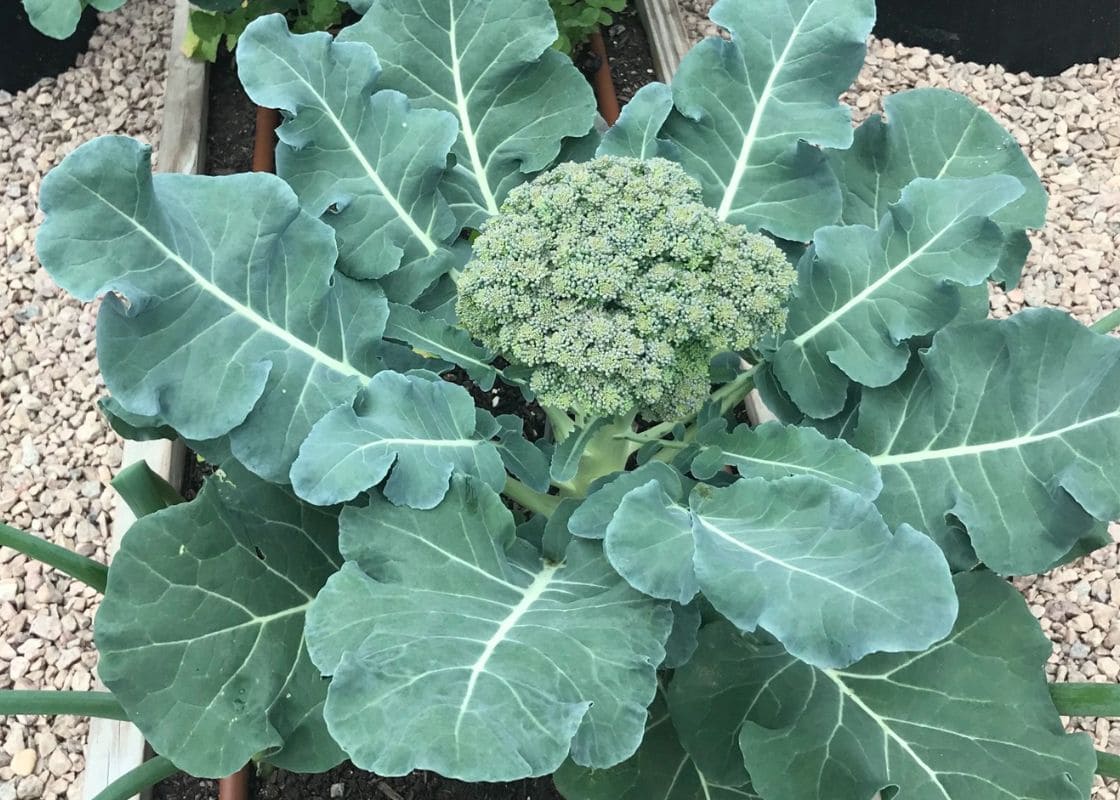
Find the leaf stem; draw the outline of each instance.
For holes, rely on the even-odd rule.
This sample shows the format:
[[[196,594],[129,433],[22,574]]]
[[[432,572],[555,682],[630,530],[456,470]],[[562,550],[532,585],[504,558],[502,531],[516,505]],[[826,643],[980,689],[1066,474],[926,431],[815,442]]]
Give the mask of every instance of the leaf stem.
[[[1096,773],[1103,777],[1116,780],[1120,780],[1120,756],[1102,751],[1097,751],[1097,762]]]
[[[0,694],[0,715],[68,715],[85,716],[124,721],[128,721],[129,717],[118,701],[111,693],[102,691],[83,691],[2,690]]]
[[[510,475],[503,490],[503,494],[529,511],[548,517],[552,515],[561,502],[561,498],[538,492]]]
[[[106,565],[73,552],[66,548],[54,544],[34,535],[26,533],[0,523],[0,546],[7,546],[29,557],[42,562],[76,579],[80,580],[103,594],[106,588],[108,569]]]
[[[558,444],[564,441],[576,429],[576,424],[567,413],[559,409],[547,406],[541,406],[552,429],[552,436],[554,441]]]
[[[154,756],[116,780],[95,796],[93,800],[127,800],[131,798],[179,771],[170,760],[162,756]]]
[[[1050,692],[1055,705],[1060,714],[1066,716],[1114,717],[1120,717],[1120,685],[1096,683],[1055,683],[1050,685]]]
[[[643,433],[641,434],[617,434],[613,438],[641,444],[656,443],[665,448],[682,449],[688,447],[688,443],[679,441],[670,440],[666,440],[659,437],[650,437]]]
[[[125,502],[136,517],[140,518],[173,505],[184,502],[184,498],[165,480],[151,469],[145,461],[141,460],[130,465],[121,471],[110,483]]]
[[[1089,326],[1090,330],[1099,333],[1105,334],[1109,333],[1120,326],[1120,307],[1109,313]]]

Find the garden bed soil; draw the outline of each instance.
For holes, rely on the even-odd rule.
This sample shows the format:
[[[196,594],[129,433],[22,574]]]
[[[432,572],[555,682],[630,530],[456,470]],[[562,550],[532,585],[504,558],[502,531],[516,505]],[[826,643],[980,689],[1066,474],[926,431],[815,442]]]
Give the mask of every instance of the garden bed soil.
[[[21,2],[17,0],[6,0],[0,4],[0,24],[5,33],[4,43],[0,50],[0,91],[14,93],[28,88],[41,78],[54,77],[74,66],[80,54],[86,52],[92,35],[98,23],[97,12],[91,7],[87,7],[74,33],[65,40],[56,40],[37,31],[31,24]]]
[[[326,773],[306,775],[277,770],[251,778],[249,796],[255,800],[563,800],[549,777],[503,784],[465,783],[420,771],[401,778],[382,778],[359,769],[347,762]],[[231,55],[223,51],[211,69],[205,174],[222,176],[251,170],[256,111],[237,78],[235,62]],[[603,33],[620,104],[629,101],[638,89],[656,79],[647,37],[635,10],[629,9],[615,16],[615,22]],[[537,404],[525,404],[516,389],[499,383],[489,392],[480,389],[459,369],[446,376],[469,389],[478,404],[495,414],[512,413],[524,419],[527,438],[539,438],[544,432],[544,417]],[[152,800],[216,800],[219,782],[180,774],[162,781],[153,789]],[[213,468],[189,454],[182,494],[188,499],[194,497]],[[573,57],[585,74],[592,75],[599,65],[590,50],[582,47]]]

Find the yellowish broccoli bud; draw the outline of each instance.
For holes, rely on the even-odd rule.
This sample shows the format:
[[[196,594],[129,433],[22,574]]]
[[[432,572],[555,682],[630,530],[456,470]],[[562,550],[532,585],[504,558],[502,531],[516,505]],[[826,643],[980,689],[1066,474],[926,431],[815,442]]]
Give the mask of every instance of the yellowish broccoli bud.
[[[786,305],[797,274],[779,249],[767,238],[722,221],[701,202],[701,186],[673,162],[603,156],[590,162],[565,164],[510,192],[498,215],[486,223],[475,243],[475,256],[460,277],[457,309],[461,325],[487,346],[532,370],[531,387],[545,405],[589,416],[614,416],[637,410],[648,420],[674,419],[695,412],[709,392],[709,358],[721,350],[744,350],[785,325]]]

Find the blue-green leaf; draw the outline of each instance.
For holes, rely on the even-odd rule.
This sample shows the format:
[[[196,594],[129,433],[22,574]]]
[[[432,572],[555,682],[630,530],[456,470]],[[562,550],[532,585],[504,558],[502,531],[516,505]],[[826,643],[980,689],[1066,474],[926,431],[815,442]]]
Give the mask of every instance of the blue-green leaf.
[[[832,417],[843,409],[850,380],[866,386],[887,386],[902,374],[910,357],[909,338],[932,333],[955,318],[961,306],[957,286],[981,286],[998,264],[1005,237],[990,216],[1022,195],[1023,185],[1010,175],[986,178],[928,180],[921,177],[910,184],[876,229],[860,225],[829,227],[816,232],[813,247],[799,264],[799,281],[790,307],[787,329],[770,360],[775,375],[798,407],[818,420]]]
[[[388,296],[406,303],[414,299],[435,280],[461,258],[452,249],[460,227],[439,190],[457,132],[456,118],[441,110],[413,108],[406,96],[394,91],[375,91],[381,71],[375,52],[360,42],[336,42],[329,33],[291,34],[284,16],[273,13],[250,23],[238,43],[238,72],[251,99],[266,107],[283,109],[286,117],[278,132],[277,173],[295,189],[305,209],[327,221],[337,231],[340,269],[356,278],[383,278]]]
[[[904,188],[915,178],[973,178],[1000,174],[1014,176],[1025,188],[1020,198],[992,215],[1007,237],[993,279],[1011,285],[1016,283],[1030,246],[1025,230],[1044,226],[1047,203],[1047,193],[1015,138],[987,112],[959,93],[933,88],[920,88],[884,98],[883,103],[887,121],[874,114],[857,129],[851,149],[827,151],[829,163],[839,178],[844,197],[843,223],[876,226],[891,204],[898,202]]]
[[[801,476],[778,480],[742,479],[722,490],[701,485],[692,491],[689,510],[678,505],[653,481],[626,494],[608,529],[604,547],[613,567],[634,587],[654,596],[686,603],[699,589],[718,611],[746,632],[763,626],[801,660],[824,666],[844,666],[870,653],[921,649],[948,633],[957,611],[948,567],[938,547],[924,535],[904,524],[892,535],[871,501],[815,477]]]
[[[595,155],[602,156],[617,156],[647,159],[657,157],[670,158],[676,153],[672,144],[660,138],[659,133],[673,108],[672,90],[665,84],[655,82],[642,87],[624,107],[618,120],[604,136]]]
[[[737,426],[732,432],[726,432],[721,425],[701,430],[696,442],[704,448],[692,463],[692,472],[697,478],[708,479],[726,465],[735,466],[742,477],[774,479],[795,475],[812,475],[873,500],[881,490],[882,481],[877,469],[866,455],[840,439],[830,439],[813,428],[783,425],[777,422],[767,422],[753,428],[745,424]]]
[[[204,441],[227,436],[234,457],[261,477],[283,482],[306,434],[330,409],[349,404],[380,366],[375,351],[387,314],[386,299],[374,283],[354,281],[333,272],[336,250],[332,229],[299,209],[297,198],[281,179],[262,173],[222,177],[150,174],[150,147],[123,137],[104,137],[77,148],[43,182],[41,200],[46,219],[37,239],[41,262],[61,286],[84,301],[105,293],[98,321],[98,355],[107,387],[126,413],[158,419],[189,440]]]
[[[384,775],[403,775],[415,769],[431,769],[443,775],[471,781],[509,780],[551,773],[569,756],[585,766],[609,767],[630,757],[639,745],[672,621],[668,608],[633,591],[610,568],[596,543],[573,539],[562,562],[542,561],[540,554],[515,534],[512,515],[493,491],[473,480],[455,477],[443,503],[429,512],[393,506],[375,497],[368,508],[347,507],[342,516],[342,551],[349,561],[317,596],[309,615],[307,634],[313,659],[323,672],[333,676],[325,712],[333,734],[357,765]]]
[[[775,646],[760,646],[724,627],[725,647],[716,653],[717,664],[696,659],[689,668],[713,670],[712,682],[728,676],[738,685],[721,700],[741,711],[746,722],[739,736],[742,752],[756,788],[766,797],[789,797],[801,800],[866,800],[880,789],[910,800],[941,800],[982,797],[986,800],[1083,800],[1089,796],[1096,760],[1091,739],[1084,734],[1067,735],[1049,694],[1043,669],[1052,649],[1016,588],[987,572],[957,576],[961,615],[949,638],[922,652],[871,656],[843,671],[817,669],[799,662]]]
[[[417,106],[450,112],[459,122],[459,136],[453,148],[454,160],[443,189],[462,227],[475,228],[495,212],[509,190],[554,162],[566,137],[580,137],[591,131],[595,118],[595,101],[590,86],[568,58],[550,48],[558,33],[548,0],[373,0],[361,21],[343,30],[338,40],[371,44],[385,69],[378,86],[406,93]]]
[[[322,506],[348,501],[381,482],[393,470],[382,491],[391,502],[416,508],[431,508],[441,502],[453,472],[476,477],[496,490],[505,484],[505,471],[501,455],[487,435],[479,435],[475,405],[469,393],[460,386],[421,375],[405,375],[385,370],[374,377],[361,398],[358,409],[348,406],[335,409],[316,424],[302,447],[290,474],[294,490],[304,499]]]
[[[345,759],[327,730],[322,713],[327,687],[310,660],[304,640],[304,616],[313,597],[340,566],[337,513],[300,503],[289,491],[262,481],[233,463],[206,483],[197,499],[143,517],[130,528],[112,562],[107,590],[95,622],[100,676],[156,749],[192,775],[223,778],[263,752],[272,764],[296,771],[323,772]]]
[[[660,135],[676,146],[680,163],[703,184],[705,201],[716,209],[722,219],[794,241],[809,241],[819,227],[835,223],[841,212],[841,190],[821,151],[811,145],[845,148],[853,141],[849,109],[837,101],[859,72],[875,15],[874,0],[720,0],[712,10],[710,19],[733,34],[730,41],[713,36],[698,44],[684,59],[671,85],[676,109],[669,117]]]
[[[1034,308],[1003,320],[954,325],[937,333],[929,350],[920,354],[905,379],[888,388],[864,391],[854,444],[872,455],[872,462],[882,471],[884,487],[877,503],[890,525],[907,522],[929,532],[953,556],[956,541],[965,531],[979,559],[1001,575],[1041,572],[1067,557],[1079,542],[1100,533],[1107,521],[1120,518],[1120,473],[1113,464],[1120,449],[1120,341],[1091,332],[1061,311]]]

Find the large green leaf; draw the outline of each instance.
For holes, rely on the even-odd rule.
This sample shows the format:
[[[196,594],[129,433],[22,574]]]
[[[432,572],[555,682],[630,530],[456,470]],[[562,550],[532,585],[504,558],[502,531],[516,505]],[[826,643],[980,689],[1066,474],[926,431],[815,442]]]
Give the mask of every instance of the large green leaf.
[[[289,491],[266,483],[232,463],[225,472],[208,480],[196,500],[143,517],[130,528],[112,562],[107,591],[96,618],[99,675],[157,751],[194,776],[223,777],[263,752],[273,764],[296,771],[321,772],[345,758],[328,733],[321,713],[327,686],[309,659],[303,633],[305,611],[320,588],[339,567],[337,513],[302,504]]]
[[[406,302],[414,299],[441,274],[451,269],[459,256],[450,249],[460,229],[439,188],[458,129],[454,116],[440,110],[412,108],[408,99],[396,91],[374,91],[381,69],[371,47],[358,42],[338,43],[327,33],[292,35],[282,14],[257,18],[238,40],[238,72],[249,96],[263,106],[282,109],[287,118],[278,130],[277,173],[295,189],[304,208],[333,225],[339,241],[339,269],[356,278],[383,278],[389,297]]]
[[[879,494],[882,484],[879,472],[866,455],[840,439],[830,438],[812,428],[767,422],[753,428],[745,423],[727,433],[722,423],[702,429],[696,441],[702,446],[701,452],[692,462],[692,474],[704,480],[712,477],[725,465],[735,466],[741,476],[774,479],[799,474],[815,476],[872,500]]]
[[[384,334],[386,338],[400,341],[424,356],[441,358],[460,366],[484,390],[488,391],[493,387],[498,371],[492,364],[494,354],[474,342],[466,331],[446,322],[430,312],[419,311],[411,306],[391,302],[389,316]]]
[[[281,179],[261,173],[218,178],[150,173],[150,148],[126,137],[104,137],[77,148],[44,181],[40,198],[46,217],[37,242],[42,263],[61,286],[84,301],[106,293],[98,321],[98,355],[106,385],[125,412],[161,420],[187,439],[203,441],[228,435],[234,457],[261,476],[283,482],[302,441],[315,423],[333,408],[349,404],[380,366],[374,353],[388,312],[383,294],[373,283],[354,281],[333,272],[336,251],[332,229],[300,210],[295,196]]]
[[[1024,186],[1024,195],[992,216],[1007,236],[994,279],[1012,285],[1016,283],[1030,247],[1025,230],[1044,226],[1047,203],[1047,193],[1015,138],[986,112],[960,93],[934,88],[922,88],[887,97],[883,101],[887,122],[874,114],[857,129],[851,149],[827,151],[828,161],[839,178],[844,197],[843,223],[876,226],[913,178],[972,178],[1000,174],[1014,176]]]
[[[641,747],[634,756],[613,768],[603,770],[587,769],[567,760],[554,776],[556,787],[567,800],[762,800],[751,789],[740,760],[739,770],[743,783],[737,786],[721,785],[703,772],[696,762],[683,748],[664,701],[659,697],[650,708],[650,717]]]
[[[443,775],[473,781],[509,780],[553,772],[568,755],[585,766],[609,767],[630,757],[639,745],[672,621],[669,608],[633,592],[610,568],[596,543],[572,540],[562,563],[543,561],[537,549],[515,536],[513,517],[493,491],[471,479],[455,477],[444,503],[429,512],[397,507],[375,497],[368,508],[348,508],[342,513],[342,551],[349,561],[318,595],[308,617],[307,634],[314,663],[333,677],[325,712],[332,733],[357,765],[384,775],[403,775],[414,769],[431,769]]]
[[[712,21],[732,32],[731,42],[715,37],[700,42],[684,59],[672,82],[676,111],[670,115],[660,134],[672,143],[683,166],[702,183],[706,203],[718,209],[720,218],[793,241],[808,241],[819,227],[835,223],[841,212],[841,190],[821,151],[810,145],[844,148],[852,144],[851,110],[837,102],[860,70],[875,14],[874,0],[720,0],[711,11]]]
[[[609,524],[626,494],[652,480],[656,481],[674,501],[683,500],[691,488],[691,482],[684,479],[678,471],[663,462],[654,461],[643,465],[634,470],[616,474],[592,487],[587,496],[571,516],[568,522],[568,528],[574,534],[581,537],[602,539],[605,535]]]
[[[869,453],[883,474],[884,488],[877,502],[889,524],[911,523],[951,546],[963,526],[979,559],[1001,575],[1041,572],[1065,557],[1080,541],[1095,535],[1108,520],[1120,518],[1120,473],[1114,467],[1115,454],[1120,452],[1120,341],[1090,331],[1061,311],[1035,308],[1003,320],[954,325],[940,331],[903,380],[885,389],[865,390],[854,444]]]
[[[595,155],[628,157],[646,159],[657,157],[672,158],[677,151],[670,143],[659,137],[659,132],[673,109],[673,98],[671,89],[665,84],[654,82],[641,87],[624,107],[616,124],[605,133]]]
[[[56,39],[65,39],[74,33],[84,10],[87,5],[104,12],[114,10],[122,6],[126,0],[23,0],[23,6],[32,25],[42,33]],[[10,31],[10,35],[23,35],[17,31]]]
[[[709,667],[738,684],[722,701],[740,708],[746,721],[739,738],[747,767],[762,796],[820,800],[866,800],[877,790],[897,787],[898,800],[1082,800],[1088,797],[1096,761],[1091,739],[1084,734],[1066,735],[1049,694],[1043,668],[1052,648],[1015,588],[988,573],[971,573],[957,577],[962,614],[950,637],[922,653],[872,656],[844,671],[819,670],[799,662],[776,647],[760,646],[724,627],[726,646],[715,665],[694,661],[690,667],[698,671]]]
[[[790,307],[787,329],[771,359],[774,374],[796,405],[809,415],[823,420],[843,410],[850,380],[868,386],[885,386],[897,379],[905,369],[911,352],[906,340],[935,331],[955,318],[962,305],[957,287],[982,285],[997,265],[1005,237],[990,216],[1023,194],[1022,183],[1008,175],[973,179],[917,179],[904,190],[898,203],[891,206],[877,229],[859,225],[830,227],[817,231],[812,248],[799,264],[799,281]]]
[[[776,480],[742,479],[721,490],[702,485],[693,490],[688,509],[679,506],[654,480],[624,496],[608,528],[604,547],[613,567],[636,588],[650,595],[686,603],[698,589],[727,618],[747,632],[764,627],[800,659],[824,666],[843,666],[873,652],[894,652],[925,647],[949,632],[957,612],[949,570],[940,551],[926,536],[903,524],[893,536],[870,500],[815,477],[800,476]]]
[[[393,470],[382,491],[393,503],[428,509],[438,504],[447,490],[449,478],[455,472],[474,476],[498,490],[506,483],[502,456],[488,437],[498,432],[497,425],[490,417],[480,433],[480,420],[470,395],[463,387],[425,375],[404,375],[386,370],[375,376],[359,400],[358,408],[343,406],[325,415],[310,432],[291,471],[292,486],[300,497],[322,506],[347,501],[382,481]]]
[[[566,137],[581,137],[592,129],[595,117],[595,101],[590,86],[568,58],[550,48],[557,35],[555,20],[547,0],[373,0],[361,21],[341,31],[339,41],[361,41],[372,45],[385,68],[378,86],[403,91],[417,106],[447,110],[459,120],[459,136],[453,148],[455,160],[445,183],[445,194],[463,227],[478,228],[485,219],[494,214],[509,190],[554,162]]]

